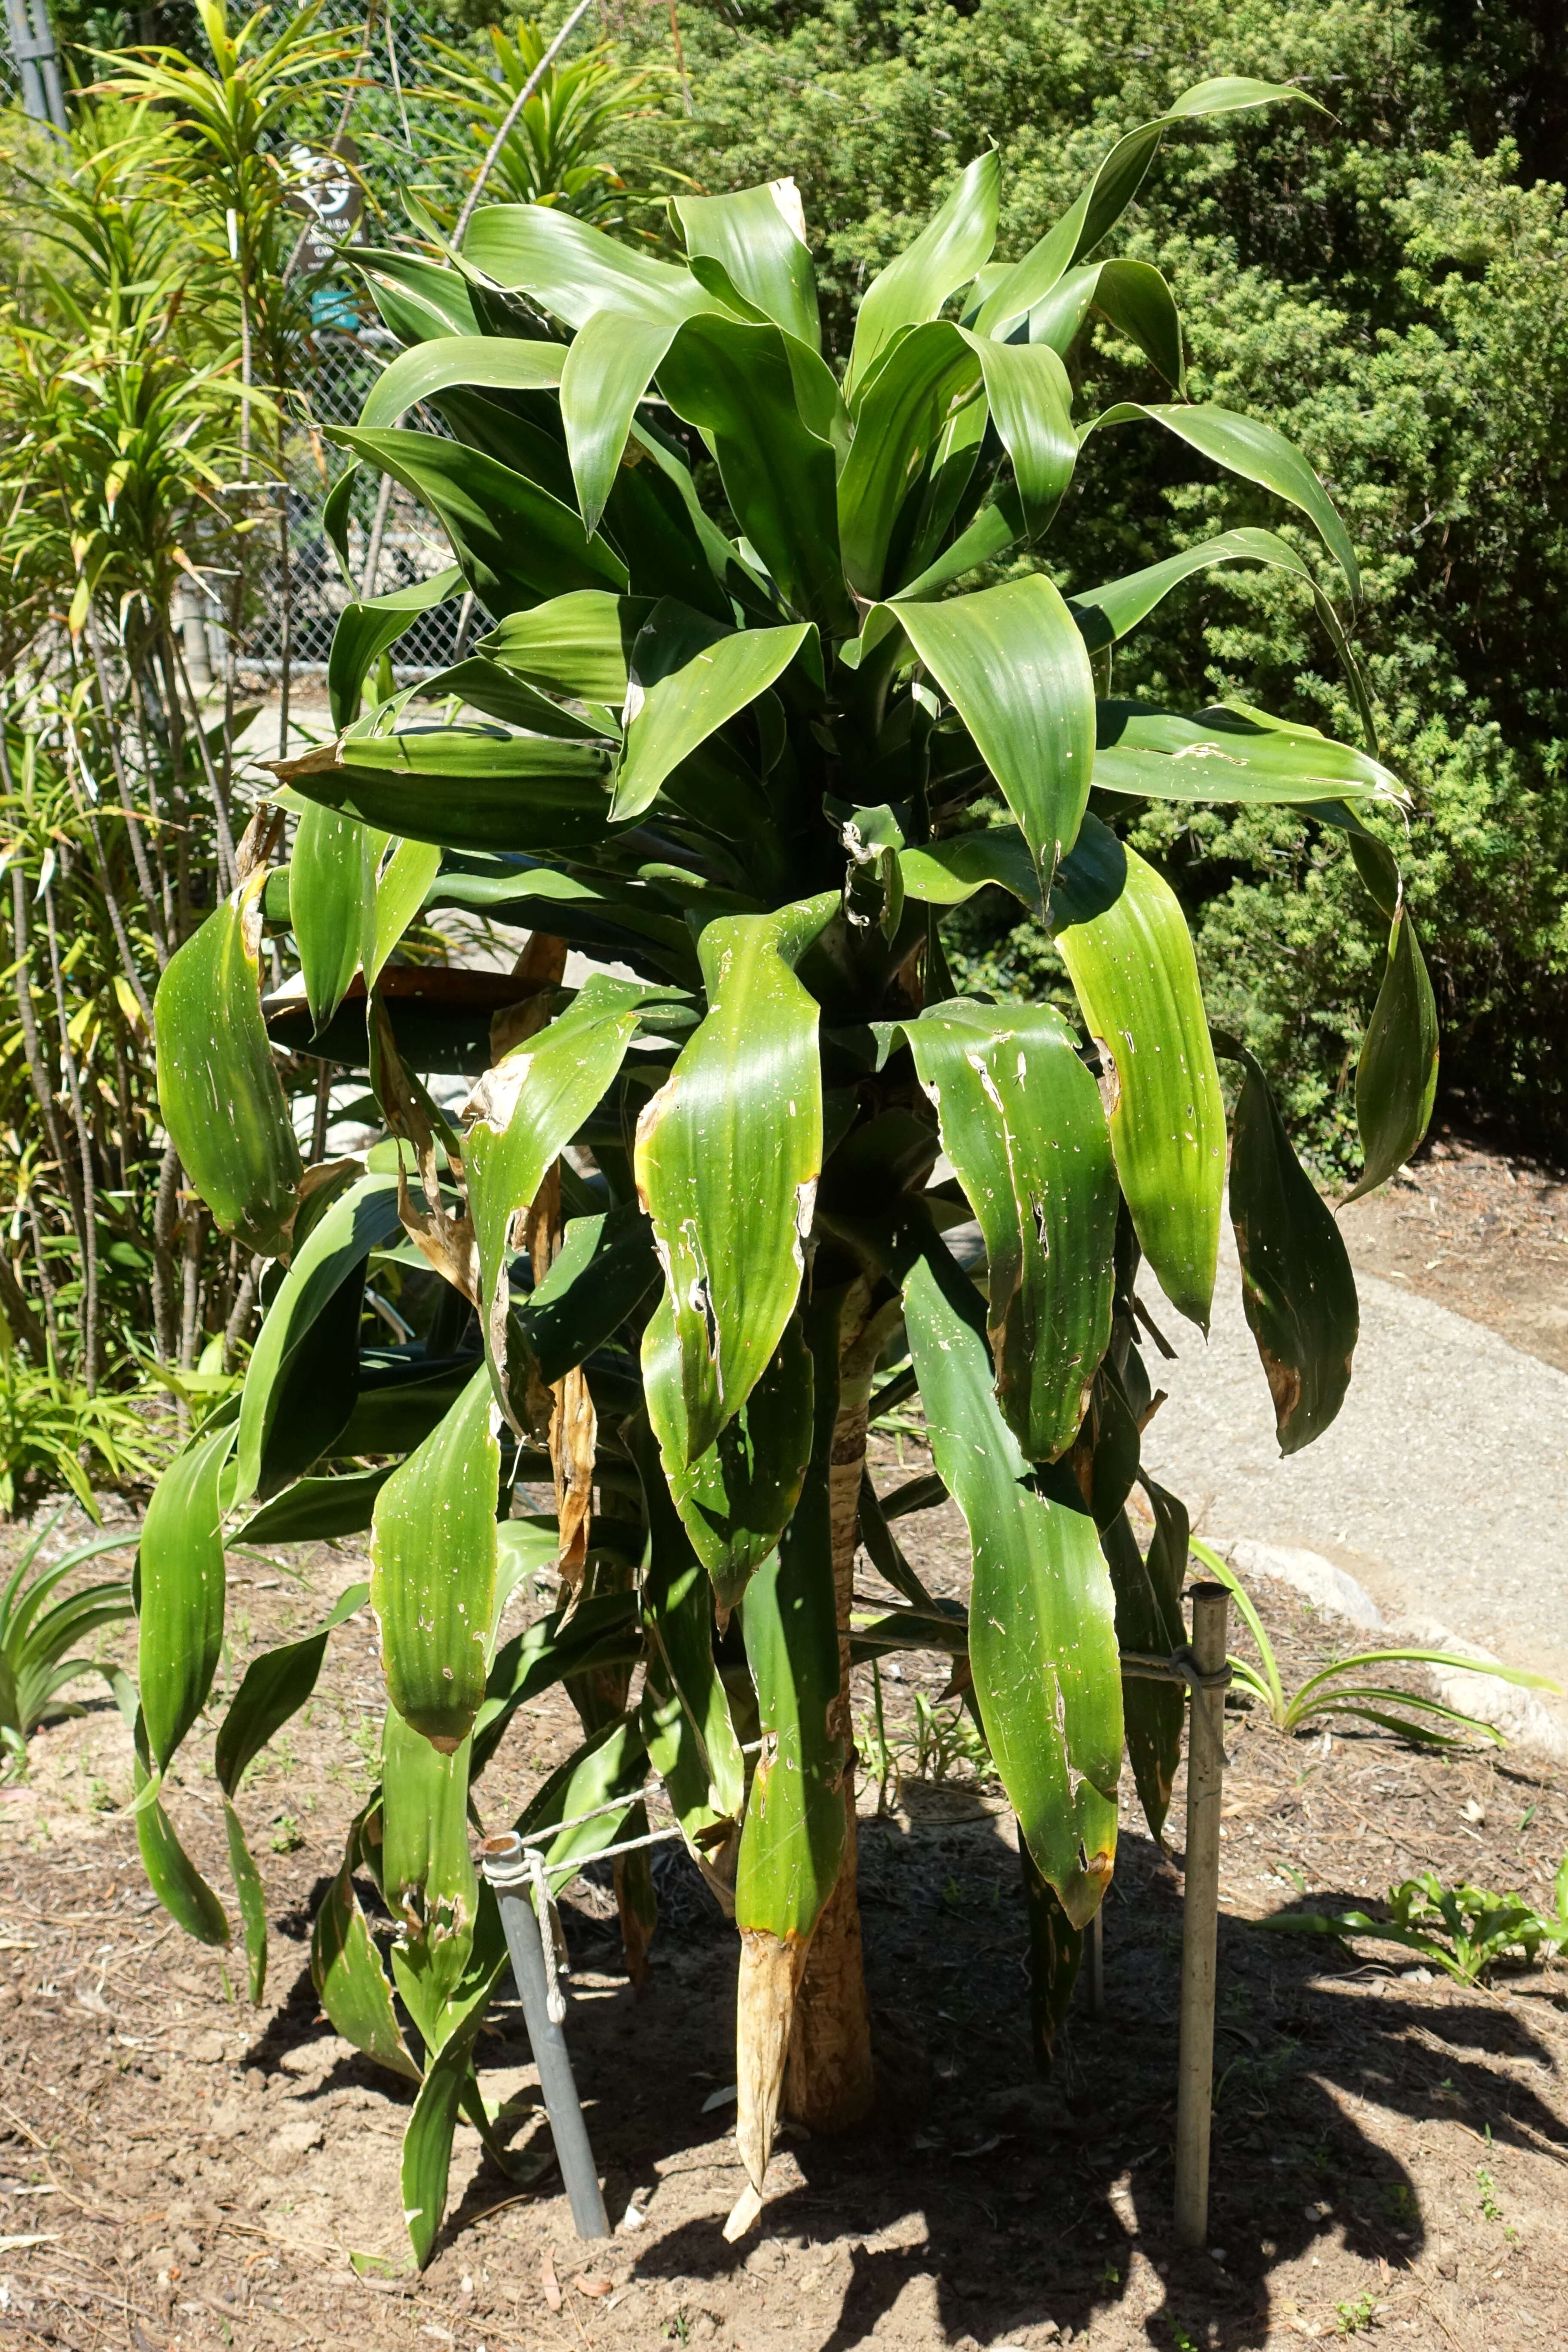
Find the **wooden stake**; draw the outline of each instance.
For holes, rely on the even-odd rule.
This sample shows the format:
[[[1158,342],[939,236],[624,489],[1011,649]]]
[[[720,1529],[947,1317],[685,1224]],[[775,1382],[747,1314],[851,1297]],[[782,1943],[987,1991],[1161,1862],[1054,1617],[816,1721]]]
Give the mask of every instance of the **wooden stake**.
[[[1201,1683],[1193,1689],[1190,1711],[1183,1958],[1181,1995],[1174,2225],[1179,2243],[1201,2247],[1207,2235],[1210,2140],[1216,1967],[1221,1799],[1224,1769],[1223,1706],[1229,1594],[1222,1585],[1208,1583],[1194,1588],[1191,1655]]]

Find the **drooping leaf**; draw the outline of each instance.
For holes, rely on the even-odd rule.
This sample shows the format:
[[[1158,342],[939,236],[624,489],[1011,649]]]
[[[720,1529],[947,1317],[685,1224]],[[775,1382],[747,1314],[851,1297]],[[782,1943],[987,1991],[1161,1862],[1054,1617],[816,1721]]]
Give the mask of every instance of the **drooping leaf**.
[[[1271,803],[1404,803],[1406,796],[1394,775],[1378,760],[1303,726],[1283,722],[1245,705],[1218,705],[1191,715],[1133,702],[1102,701],[1097,706],[1096,785],[1102,790],[1173,801],[1211,800]]]
[[[353,1413],[359,1389],[359,1344],[365,1268],[370,1254],[400,1234],[396,1178],[367,1174],[333,1201],[309,1233],[267,1312],[248,1365],[240,1407],[233,1501],[270,1496],[334,1445]]]
[[[332,436],[382,470],[431,509],[446,531],[467,585],[497,618],[571,591],[597,588],[618,593],[628,585],[625,566],[602,538],[590,538],[580,515],[521,473],[463,444],[409,430],[332,427]]]
[[[426,2063],[461,2020],[461,2004],[456,1998],[472,1954],[479,1888],[470,1849],[467,1811],[470,1755],[467,1737],[450,1752],[440,1751],[390,1706],[384,1719],[381,1886],[384,1900],[402,1927],[391,1954],[394,1980],[426,2050]]]
[[[361,946],[361,961],[367,989],[374,987],[388,959],[424,905],[440,870],[441,854],[437,845],[416,840],[397,840],[374,879],[374,898],[365,911],[365,928]]]
[[[822,1152],[822,1103],[816,1003],[794,974],[793,963],[832,916],[837,896],[825,896],[763,916],[726,917],[709,923],[699,942],[710,1010],[638,1120],[635,1163],[639,1199],[650,1215],[675,1319],[681,1402],[667,1405],[652,1392],[666,1366],[645,1344],[644,1370],[655,1428],[684,1419],[688,1461],[704,1454],[749,1395],[779,1343],[798,1294]]]
[[[496,336],[458,334],[424,341],[400,354],[375,380],[361,411],[360,425],[372,430],[396,425],[403,415],[452,385],[513,391],[555,390],[559,386],[570,347],[562,343]]]
[[[1241,1265],[1243,1305],[1270,1388],[1281,1454],[1292,1454],[1322,1433],[1337,1415],[1349,1386],[1360,1315],[1353,1273],[1336,1220],[1295,1156],[1262,1070],[1251,1054],[1234,1041],[1216,1042],[1246,1072],[1234,1116],[1229,1203]]]
[[[987,1006],[956,997],[908,1024],[905,1031],[921,1083],[937,1108],[942,1144],[980,1223],[987,1248],[990,1338],[1002,1413],[1029,1461],[1053,1461],[1072,1441],[1086,1411],[1089,1389],[1110,1339],[1117,1184],[1105,1115],[1094,1079],[1080,1061],[1072,1030],[1051,1007]]]
[[[407,2048],[394,2009],[392,1990],[354,1889],[353,1875],[368,1823],[363,1814],[350,1826],[343,1864],[331,1881],[317,1912],[311,1934],[310,1971],[312,1985],[337,2033],[376,2063],[407,2080],[420,2081],[420,2070]],[[379,1828],[379,1805],[372,1808]]]
[[[334,727],[342,730],[358,719],[365,679],[384,654],[389,651],[420,614],[463,593],[463,574],[454,565],[423,580],[373,599],[350,601],[339,614],[329,652],[328,685],[331,717]]]
[[[237,1436],[230,1407],[217,1426],[209,1424],[175,1456],[155,1487],[142,1529],[137,1581],[139,1631],[138,1677],[150,1759],[159,1771],[164,1771],[206,1701],[222,1647],[226,1594],[225,1557],[221,1528],[220,1483]]]
[[[490,1425],[493,1405],[489,1375],[479,1370],[444,1422],[386,1484],[376,1498],[373,1532],[371,1600],[381,1623],[384,1663],[391,1707],[445,1756],[452,1754],[471,1729],[484,1694],[498,1564],[497,1517],[500,1453]]]
[[[375,873],[386,836],[315,803],[300,813],[289,870],[291,923],[298,943],[307,1001],[317,1034],[323,1031],[358,971],[367,916],[374,904]]]
[[[1163,1586],[1153,1551],[1146,1563],[1125,1510],[1121,1509],[1102,1531],[1102,1543],[1115,1594],[1115,1627],[1120,1650],[1166,1658],[1182,1647],[1185,1637],[1179,1610]],[[1160,1837],[1169,1808],[1174,1774],[1180,1758],[1185,1696],[1183,1685],[1129,1674],[1123,1683],[1122,1698],[1127,1744],[1138,1792],[1152,1835]]]
[[[1113,1867],[1122,1718],[1111,1585],[1096,1530],[1066,1463],[1052,1473],[1048,1489],[1029,1469],[996,1404],[980,1297],[934,1237],[903,1284],[906,1325],[938,1469],[964,1516],[973,1549],[969,1656],[986,1738],[1031,1852],[1075,1927],[1082,1927],[1097,1908]]]
[[[644,1645],[636,1597],[630,1591],[585,1594],[570,1611],[560,1610],[525,1628],[501,1646],[491,1667],[473,1737],[471,1777],[475,1779],[485,1769],[517,1709],[569,1675],[589,1675],[611,1666],[633,1666],[641,1656]],[[541,1566],[554,1564],[559,1540],[553,1529],[534,1529]],[[519,1522],[501,1523],[502,1538],[515,1534]]]
[[[1093,912],[1079,917],[1071,901],[1079,876],[1064,874],[1057,940],[1090,1033],[1110,1060],[1110,1137],[1119,1177],[1142,1250],[1167,1296],[1179,1311],[1207,1329],[1216,1265],[1226,1157],[1224,1108],[1191,939],[1182,909],[1168,884],[1135,852],[1125,849],[1092,818],[1085,818],[1082,870],[1094,877]],[[1104,869],[1120,878],[1108,901],[1099,882]]]
[[[1400,903],[1393,918],[1387,962],[1357,1065],[1356,1108],[1364,1161],[1363,1174],[1345,1199],[1352,1201],[1376,1188],[1407,1160],[1426,1133],[1435,1102],[1438,1061],[1436,1003],[1407,908]]]
[[[1148,404],[1121,402],[1095,419],[1087,432],[1142,418],[1160,424],[1222,467],[1286,500],[1308,517],[1342,572],[1352,599],[1360,595],[1359,570],[1349,534],[1315,471],[1298,448],[1272,425],[1214,404]]]
[[[648,1545],[641,1599],[649,1643],[649,1675],[639,1717],[653,1767],[666,1781],[689,1843],[702,1832],[727,1819],[738,1822],[744,1795],[744,1764],[713,1652],[713,1612],[710,1583],[665,1485],[657,1446],[646,1423],[634,1423],[629,1439],[642,1483],[648,1524]]]
[[[560,1254],[545,1276],[515,1311],[541,1379],[548,1384],[561,1379],[612,1338],[639,1307],[659,1277],[648,1221],[630,1203],[605,1213],[575,1216],[565,1224]]]
[[[891,609],[922,662],[952,701],[1020,825],[1044,887],[1077,838],[1091,782],[1094,760],[1094,690],[1087,651],[1064,602],[1049,582],[1037,574],[936,604],[900,604]]]
[[[840,1660],[837,1624],[830,1489],[831,1457],[838,1403],[838,1298],[819,1291],[806,1314],[814,1390],[812,1458],[798,1507],[774,1553],[748,1585],[741,1613],[748,1661],[756,1688],[763,1742],[748,1795],[735,1880],[735,1919],[742,1939],[737,2009],[738,2145],[753,2187],[761,2194],[775,2123],[796,1991],[814,1931],[838,1879],[847,1843],[847,1726],[839,1718]]]
[[[159,1796],[151,1793],[149,1775],[138,1747],[132,1767],[136,1800],[134,1813],[139,1853],[149,1883],[164,1909],[184,1932],[208,1946],[224,1947],[230,1941],[230,1927],[220,1900],[185,1853]]]
[[[480,1273],[481,1327],[500,1399],[505,1386],[508,1242],[513,1217],[536,1199],[548,1170],[608,1089],[648,1006],[668,999],[668,992],[595,972],[564,1013],[492,1067],[474,1095],[476,1117],[466,1139],[464,1155]]]
[[[1009,890],[1027,909],[1038,915],[1044,906],[1033,858],[1020,830],[1011,824],[963,835],[900,851],[900,864],[907,897],[937,906],[961,905],[986,886],[996,884]]]
[[[268,1940],[263,1882],[244,1834],[243,1825],[231,1798],[224,1797],[225,1825],[230,1862],[240,1914],[247,1957],[248,1992],[253,2005],[259,2005],[264,1997],[267,1975]]]
[[[374,1497],[396,1465],[389,1464],[369,1471],[298,1479],[234,1528],[230,1543],[273,1544],[331,1539],[367,1531],[372,1524]]]
[[[362,1607],[369,1596],[369,1586],[362,1581],[347,1588],[318,1631],[278,1645],[252,1660],[226,1712],[215,1743],[215,1771],[226,1796],[235,1797],[247,1767],[282,1727],[305,1705],[313,1693],[331,1633]]]
[[[165,1128],[195,1189],[219,1225],[247,1249],[271,1256],[285,1245],[302,1163],[260,1009],[258,957],[265,868],[259,868],[215,910],[171,959],[160,981],[154,1003],[159,1105]]]
[[[400,2171],[404,2217],[416,2265],[422,2270],[431,2256],[446,2210],[453,2139],[483,2013],[479,2010],[432,2055],[405,2129]]]

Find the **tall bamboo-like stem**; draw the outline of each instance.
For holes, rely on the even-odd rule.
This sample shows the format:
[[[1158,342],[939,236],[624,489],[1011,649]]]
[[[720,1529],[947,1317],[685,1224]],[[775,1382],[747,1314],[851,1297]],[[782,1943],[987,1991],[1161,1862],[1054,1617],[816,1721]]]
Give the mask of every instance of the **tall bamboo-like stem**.
[[[223,1367],[226,1373],[236,1370],[239,1349],[254,1310],[260,1276],[267,1261],[258,1255],[253,1256],[237,1286],[233,1305],[226,1323],[224,1336]]]
[[[31,994],[30,948],[25,878],[20,865],[13,864],[11,875],[13,930],[16,960],[16,992],[26,1060],[50,1153],[68,1182],[64,1141],[57,1118],[53,1078],[44,1059]],[[10,790],[8,772],[5,785]]]
[[[163,938],[167,950],[177,942],[174,886],[168,862],[165,838],[167,828],[159,796],[153,741],[149,732],[150,708],[149,670],[139,666],[134,669],[136,721],[147,797],[153,857],[158,878],[158,903]]]
[[[27,1220],[40,1295],[42,1300],[49,1356],[58,1360],[59,1351],[59,1340],[54,1285],[47,1267],[40,1225],[36,1210],[29,1203]]]
[[[151,1034],[153,1027],[153,1011],[130,940],[103,839],[93,807],[83,800],[73,777],[69,779],[73,799],[84,822],[92,848],[98,883],[111,926],[123,971]]]
[[[228,795],[212,755],[201,718],[201,709],[191,685],[181,650],[165,622],[163,631],[163,646],[165,667],[172,665],[171,675],[177,677],[190,711],[193,739],[213,797],[219,872],[225,892],[234,888],[237,871]],[[226,751],[232,726],[231,713],[225,729]]]
[[[154,1271],[153,1281],[154,1344],[159,1360],[166,1365],[174,1364],[178,1342],[176,1303],[177,1276],[175,1244],[179,1211],[181,1166],[175,1147],[168,1145],[163,1155],[154,1205],[153,1241]]]
[[[858,1504],[866,1455],[868,1402],[875,1363],[897,1311],[896,1304],[872,1311],[868,1286],[863,1279],[853,1286],[843,1306],[840,1327],[840,1390],[829,1476],[830,1517],[840,1661],[840,1689],[834,1706],[834,1728],[843,1744],[847,1841],[838,1881],[815,1930],[795,2003],[782,2101],[783,2112],[816,2132],[846,2131],[865,2117],[874,2101],[875,2087],[857,1888],[858,1831],[850,1693],[849,1624],[858,1541]]]
[[[58,943],[52,880],[46,884],[42,894],[59,1035],[59,1053],[75,1124],[79,1152],[80,1236],[83,1256],[83,1379],[89,1395],[96,1393],[99,1362],[98,1301],[98,1259],[96,1221],[96,1183],[91,1135],[77,1063],[69,1034],[69,1021]]]
[[[201,1270],[206,1218],[205,1209],[194,1194],[186,1197],[183,1231],[181,1319],[178,1363],[183,1370],[194,1370],[196,1362],[201,1325]]]
[[[115,715],[120,698],[111,697],[96,619],[89,606],[85,625],[103,720],[104,735],[122,810],[136,877],[143,897],[150,929],[160,970],[167,964],[169,951],[160,919],[159,901],[116,730]]]

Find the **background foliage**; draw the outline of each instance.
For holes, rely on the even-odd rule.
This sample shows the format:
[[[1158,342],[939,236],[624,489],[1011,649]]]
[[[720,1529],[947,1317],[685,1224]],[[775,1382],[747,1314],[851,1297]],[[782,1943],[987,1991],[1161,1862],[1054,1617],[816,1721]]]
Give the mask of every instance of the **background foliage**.
[[[792,171],[823,238],[817,260],[831,335],[841,334],[850,292],[900,245],[956,167],[990,138],[1003,150],[1005,200],[998,254],[1025,250],[1115,134],[1203,75],[1269,72],[1301,80],[1334,110],[1331,121],[1299,109],[1210,126],[1167,158],[1115,243],[1165,270],[1190,327],[1193,394],[1270,419],[1308,450],[1352,523],[1367,577],[1360,635],[1389,758],[1416,795],[1407,871],[1444,1014],[1445,1078],[1475,1113],[1503,1112],[1561,1135],[1568,1117],[1568,922],[1564,911],[1566,678],[1558,610],[1568,554],[1563,427],[1568,419],[1568,226],[1562,187],[1538,181],[1561,153],[1568,73],[1545,6],[1417,5],[1405,0],[1136,0],[1108,9],[988,0],[963,7],[900,4],[681,8],[697,114],[671,152],[714,189]],[[1264,815],[1202,811],[1142,819],[1135,837],[1175,881],[1194,919],[1214,1018],[1245,1034],[1330,1162],[1351,1133],[1346,1076],[1368,1008],[1379,950],[1342,845]],[[1356,730],[1329,651],[1292,583],[1231,572],[1170,600],[1117,671],[1116,688],[1184,702],[1237,694],[1344,736]],[[1085,576],[1121,573],[1183,541],[1266,518],[1263,500],[1230,484],[1175,488],[1190,460],[1123,433],[1086,455]],[[964,928],[970,974],[1026,993],[1058,978],[1043,937],[996,910]],[[1136,387],[1136,355],[1102,325],[1085,364],[1094,402]],[[651,15],[627,31],[657,47],[668,34]]]

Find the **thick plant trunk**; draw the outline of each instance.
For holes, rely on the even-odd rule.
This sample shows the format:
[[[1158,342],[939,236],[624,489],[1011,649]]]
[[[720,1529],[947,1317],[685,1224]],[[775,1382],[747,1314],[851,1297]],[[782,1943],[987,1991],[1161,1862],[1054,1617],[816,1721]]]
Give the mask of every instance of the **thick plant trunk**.
[[[865,1285],[858,1285],[845,1303],[841,1327],[840,1393],[830,1473],[831,1528],[841,1675],[835,1726],[844,1744],[847,1843],[838,1882],[814,1933],[795,2010],[782,2104],[784,2115],[820,2133],[844,2132],[864,2119],[873,2105],[875,2086],[857,1887],[856,1776],[851,1718],[848,1631],[858,1538],[858,1503],[866,1454],[868,1408],[873,1367],[886,1335],[888,1309],[872,1318]]]

